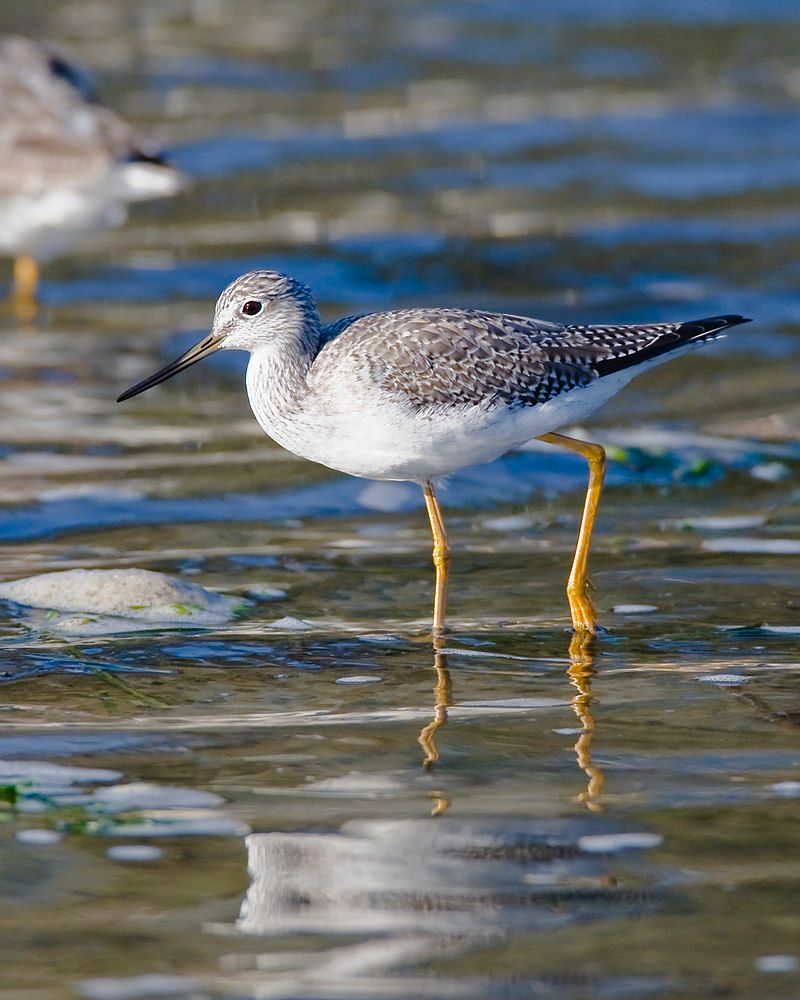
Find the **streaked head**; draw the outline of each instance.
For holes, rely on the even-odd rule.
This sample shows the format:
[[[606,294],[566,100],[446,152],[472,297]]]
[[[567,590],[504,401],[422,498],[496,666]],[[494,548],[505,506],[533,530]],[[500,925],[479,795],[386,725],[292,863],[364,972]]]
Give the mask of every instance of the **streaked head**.
[[[152,375],[127,390],[117,398],[119,403],[168,379],[220,349],[237,349],[251,352],[264,348],[282,352],[298,347],[305,348],[319,330],[319,317],[310,289],[296,279],[274,271],[260,270],[247,273],[233,281],[222,293],[217,301],[211,333],[188,351]]]

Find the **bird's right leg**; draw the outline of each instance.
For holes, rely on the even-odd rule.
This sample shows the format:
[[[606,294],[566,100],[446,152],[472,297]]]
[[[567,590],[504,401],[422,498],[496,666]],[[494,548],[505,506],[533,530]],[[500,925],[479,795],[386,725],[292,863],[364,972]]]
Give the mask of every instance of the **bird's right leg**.
[[[22,254],[14,258],[13,267],[13,281],[12,304],[18,319],[24,322],[28,322],[34,318],[36,311],[36,294],[38,286],[39,269],[35,258],[29,254]]]
[[[604,480],[606,464],[605,452],[602,446],[554,433],[547,433],[538,439],[576,452],[588,460],[589,468],[589,480],[574,558],[567,584],[567,593],[574,629],[579,633],[595,634],[599,625],[598,613],[589,594],[588,559],[593,529]]]
[[[448,573],[450,557],[450,549],[440,507],[431,481],[427,481],[423,486],[424,497],[433,539],[433,547],[432,556],[435,569],[435,585],[433,611],[433,636],[444,634],[445,628]]]

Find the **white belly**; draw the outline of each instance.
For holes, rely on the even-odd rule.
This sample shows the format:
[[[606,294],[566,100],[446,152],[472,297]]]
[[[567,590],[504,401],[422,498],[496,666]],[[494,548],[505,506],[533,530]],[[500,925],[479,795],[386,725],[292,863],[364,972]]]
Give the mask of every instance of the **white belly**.
[[[179,174],[171,168],[143,163],[118,164],[94,184],[77,187],[54,187],[46,191],[20,192],[0,199],[0,252],[12,255],[27,251],[41,261],[54,257],[75,245],[84,235],[120,224],[126,219],[128,202],[168,196],[179,190],[182,182]]]
[[[55,189],[44,194],[33,196],[22,194],[0,200],[0,250],[11,255],[28,251],[41,261],[57,255],[74,244],[84,234],[123,221],[125,212],[121,204],[111,204],[89,192]]]
[[[586,417],[632,379],[634,372],[624,371],[571,391],[538,406],[512,409],[500,404],[490,407],[463,406],[425,411],[415,410],[408,402],[376,389],[369,392],[359,385],[343,386],[340,394],[317,399],[312,393],[298,412],[283,411],[261,374],[258,363],[251,360],[247,377],[248,393],[254,414],[265,432],[284,448],[301,457],[354,476],[379,480],[406,480],[418,482],[452,473],[459,469],[488,462],[534,438]]]

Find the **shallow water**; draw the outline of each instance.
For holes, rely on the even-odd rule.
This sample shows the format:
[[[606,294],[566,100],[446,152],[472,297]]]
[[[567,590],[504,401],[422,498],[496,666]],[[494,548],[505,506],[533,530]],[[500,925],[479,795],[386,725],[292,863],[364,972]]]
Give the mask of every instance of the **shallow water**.
[[[0,531],[3,580],[69,568],[146,567],[237,596],[271,587],[242,617],[221,629],[62,637],[12,604],[0,608],[4,728],[0,735],[0,949],[7,997],[487,998],[794,997],[800,992],[797,842],[800,787],[800,442],[798,329],[800,16],[788,3],[570,3],[332,2],[4,3],[0,26],[59,38],[95,67],[102,95],[144,126],[157,129],[195,185],[168,205],[140,205],[126,225],[46,268],[40,328],[20,331],[6,310],[0,342]],[[229,354],[121,407],[115,394],[187,346],[208,324],[215,295],[228,280],[258,263],[289,270],[315,286],[325,316],[412,303],[480,305],[571,321],[669,319],[740,311],[757,319],[722,342],[644,376],[598,414],[590,429],[613,457],[592,567],[607,631],[591,653],[570,648],[563,589],[586,471],[573,457],[539,445],[453,478],[444,497],[455,550],[447,650],[431,649],[429,541],[419,498],[410,486],[359,482],[293,459],[261,436],[244,400],[241,357]]]

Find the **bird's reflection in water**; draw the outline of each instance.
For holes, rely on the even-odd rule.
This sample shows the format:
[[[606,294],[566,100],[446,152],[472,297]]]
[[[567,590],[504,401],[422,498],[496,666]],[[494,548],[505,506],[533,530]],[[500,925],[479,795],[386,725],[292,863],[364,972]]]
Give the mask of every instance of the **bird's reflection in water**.
[[[575,633],[570,643],[568,677],[576,692],[572,699],[572,708],[581,725],[581,731],[573,748],[577,763],[588,779],[587,787],[575,798],[593,812],[601,812],[604,808],[600,800],[605,779],[602,770],[593,763],[591,752],[596,729],[596,722],[592,713],[592,704],[595,697],[592,688],[592,679],[595,673],[595,650],[593,638]],[[446,654],[437,640],[434,646],[433,668],[436,674],[434,689],[434,718],[419,732],[418,741],[424,752],[423,770],[430,773],[441,758],[437,740],[439,730],[447,723],[448,710],[453,704],[453,685]],[[435,803],[431,811],[432,816],[442,815],[450,806],[450,800],[442,791],[429,792]]]
[[[566,817],[520,816],[500,810],[493,816],[454,816],[445,791],[432,791],[434,823],[427,817],[400,818],[390,809],[385,816],[352,819],[331,829],[261,832],[246,837],[251,883],[235,926],[242,935],[288,936],[295,950],[271,952],[254,957],[253,977],[263,991],[279,982],[287,999],[317,995],[323,985],[327,997],[457,996],[476,1000],[511,995],[481,977],[445,980],[423,976],[413,970],[433,958],[459,954],[516,936],[560,930],[576,922],[651,913],[663,904],[657,876],[638,860],[635,872],[625,876],[605,852],[585,847],[584,837],[613,831],[604,818],[581,811]],[[592,716],[594,657],[590,647],[572,642],[568,677],[575,690],[571,705],[582,726],[574,754],[589,783],[578,799],[596,814],[604,778],[591,759],[591,744],[597,728]],[[439,645],[433,650],[435,676],[433,717],[418,734],[425,772],[434,771],[442,756],[439,741],[454,699],[446,652]],[[534,977],[516,995],[538,995],[542,983]],[[296,950],[298,935],[318,943]],[[603,995],[623,995],[612,982]],[[553,993],[547,980],[547,996],[567,996],[575,993]],[[399,993],[398,977],[409,976]]]

